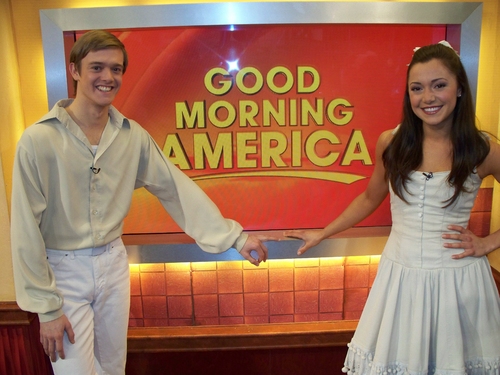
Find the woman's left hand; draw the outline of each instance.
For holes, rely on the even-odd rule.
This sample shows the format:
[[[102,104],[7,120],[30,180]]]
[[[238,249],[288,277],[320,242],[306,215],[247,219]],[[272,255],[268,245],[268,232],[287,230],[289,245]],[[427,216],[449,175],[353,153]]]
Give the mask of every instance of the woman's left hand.
[[[460,242],[450,242],[444,243],[444,247],[451,248],[464,249],[463,253],[456,254],[451,257],[454,259],[459,259],[470,256],[477,257],[482,257],[488,253],[485,239],[477,236],[468,229],[458,225],[449,225],[448,228],[449,230],[459,232],[457,233],[444,233],[442,236],[443,239],[449,239],[458,241]]]

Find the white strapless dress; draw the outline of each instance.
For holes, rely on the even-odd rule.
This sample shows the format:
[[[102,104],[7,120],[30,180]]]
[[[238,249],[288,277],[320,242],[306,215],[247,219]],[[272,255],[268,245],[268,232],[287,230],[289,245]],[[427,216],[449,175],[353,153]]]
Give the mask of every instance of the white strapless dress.
[[[449,207],[444,208],[444,201],[452,195],[453,190],[446,181],[449,172],[434,173],[432,178],[427,178],[422,172],[414,172],[408,185],[407,204],[390,191],[393,226],[379,264],[378,272],[353,338],[350,344],[343,372],[350,374],[391,375],[500,375],[500,298],[486,257],[455,260],[450,257],[464,250],[444,248],[442,236],[450,223],[467,227],[472,207],[481,183],[480,178],[474,174],[468,178],[467,187],[470,193],[462,193],[457,201]]]

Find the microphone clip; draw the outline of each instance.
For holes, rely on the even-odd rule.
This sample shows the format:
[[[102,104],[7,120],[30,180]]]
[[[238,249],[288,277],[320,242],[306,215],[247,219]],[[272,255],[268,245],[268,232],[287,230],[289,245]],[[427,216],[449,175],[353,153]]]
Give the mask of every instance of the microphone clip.
[[[100,172],[101,168],[90,167],[90,169],[94,174],[98,174]]]
[[[426,177],[426,181],[429,181],[432,177],[433,179],[433,174],[432,172],[428,172],[428,173],[423,172],[422,174]]]

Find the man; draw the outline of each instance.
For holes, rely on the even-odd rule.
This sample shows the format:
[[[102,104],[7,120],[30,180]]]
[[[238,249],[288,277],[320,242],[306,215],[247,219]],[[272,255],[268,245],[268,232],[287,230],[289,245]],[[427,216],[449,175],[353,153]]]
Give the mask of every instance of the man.
[[[12,242],[15,282],[18,304],[22,309],[38,313],[40,322],[40,338],[46,354],[50,357],[55,374],[124,374],[129,306],[129,275],[126,251],[121,238],[123,221],[129,209],[134,188],[144,187],[158,198],[172,217],[187,234],[194,238],[204,251],[216,253],[235,247],[245,259],[256,265],[267,259],[267,249],[257,237],[243,234],[240,224],[222,217],[217,208],[195,183],[168,161],[150,135],[134,121],[126,118],[111,105],[121,85],[128,61],[125,47],[115,36],[105,31],[96,30],[87,33],[77,40],[71,52],[69,70],[75,83],[76,95],[75,100],[62,100],[45,116],[25,131],[18,144],[14,166],[12,205]],[[251,256],[253,250],[257,255],[257,260]]]

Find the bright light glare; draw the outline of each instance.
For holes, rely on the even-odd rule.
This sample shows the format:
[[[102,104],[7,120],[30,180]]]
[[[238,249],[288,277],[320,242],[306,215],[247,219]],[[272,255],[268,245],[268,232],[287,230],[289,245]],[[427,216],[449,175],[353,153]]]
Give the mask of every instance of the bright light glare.
[[[239,71],[238,60],[233,60],[235,61],[227,61],[228,67],[228,72],[233,71]]]

